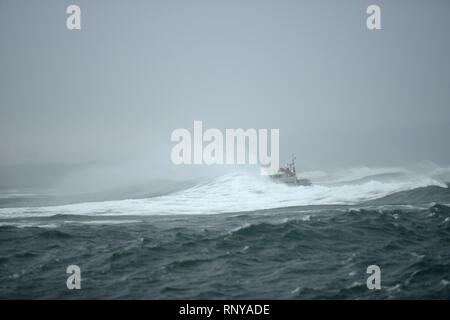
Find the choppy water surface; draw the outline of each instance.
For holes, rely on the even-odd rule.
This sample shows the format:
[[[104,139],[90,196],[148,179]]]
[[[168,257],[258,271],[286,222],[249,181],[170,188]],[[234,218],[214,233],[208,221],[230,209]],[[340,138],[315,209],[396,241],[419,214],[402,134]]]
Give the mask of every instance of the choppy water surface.
[[[311,187],[292,187],[275,184],[263,178],[239,174],[223,176],[183,190],[151,198],[35,207],[4,207],[0,209],[0,298],[72,299],[77,298],[114,298],[167,299],[172,298],[233,299],[401,299],[450,298],[450,191],[439,174],[415,175],[399,170],[370,171],[362,169],[351,172],[329,175],[310,173],[315,184]],[[366,288],[366,267],[373,264],[380,266],[382,275],[382,290],[371,291]],[[67,290],[65,269],[72,264],[81,266],[82,290]]]

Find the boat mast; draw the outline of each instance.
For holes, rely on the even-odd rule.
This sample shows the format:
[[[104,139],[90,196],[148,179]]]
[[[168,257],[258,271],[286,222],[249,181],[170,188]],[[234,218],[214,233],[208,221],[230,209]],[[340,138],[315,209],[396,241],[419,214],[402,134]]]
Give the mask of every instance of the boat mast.
[[[292,166],[291,170],[295,175],[296,171],[295,166],[295,162],[296,158],[294,154],[292,154],[292,159],[291,166]]]

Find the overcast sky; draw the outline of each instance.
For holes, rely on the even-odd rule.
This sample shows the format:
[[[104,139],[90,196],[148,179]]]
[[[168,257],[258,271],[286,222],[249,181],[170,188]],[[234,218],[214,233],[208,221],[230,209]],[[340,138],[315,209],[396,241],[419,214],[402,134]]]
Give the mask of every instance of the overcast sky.
[[[35,163],[127,163],[138,161],[147,165],[150,170],[170,169],[171,132],[177,128],[193,129],[193,120],[203,120],[204,128],[280,128],[281,162],[294,152],[302,169],[313,170],[360,165],[375,166],[400,165],[430,160],[440,164],[450,164],[449,136],[450,132],[450,1],[360,1],[241,0],[79,1],[40,1],[0,0],[0,164]],[[81,31],[66,30],[66,7],[71,4],[80,5],[82,13]],[[366,7],[377,3],[381,8],[382,30],[369,31],[366,27]]]

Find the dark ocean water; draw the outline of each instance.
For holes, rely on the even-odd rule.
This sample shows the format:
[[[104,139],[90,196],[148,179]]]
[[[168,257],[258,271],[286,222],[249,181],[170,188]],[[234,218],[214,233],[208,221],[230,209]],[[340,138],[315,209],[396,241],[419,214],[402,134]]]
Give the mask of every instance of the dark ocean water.
[[[375,189],[370,189],[368,199],[348,204],[336,200],[336,192],[342,192],[341,187],[329,186],[325,189],[288,189],[282,186],[246,185],[255,198],[268,197],[266,192],[293,191],[295,200],[303,193],[319,192],[315,201],[324,196],[340,204],[293,205],[291,195],[275,200],[288,205],[271,208],[235,212],[234,208],[240,205],[238,200],[228,203],[229,199],[217,198],[218,204],[204,190],[212,190],[223,180],[164,196],[160,199],[129,200],[50,207],[0,208],[0,298],[5,299],[92,299],[387,299],[450,299],[450,192],[447,186],[432,185],[373,195]],[[66,286],[66,267],[73,264],[81,268],[81,290],[68,290]],[[366,285],[368,266],[376,264],[381,268],[381,290],[369,290]],[[369,181],[358,184],[345,184],[346,197],[353,190],[367,190]],[[243,190],[238,194],[245,209],[255,203]],[[233,194],[233,187],[226,185],[227,194]],[[230,210],[218,211],[227,202]],[[188,213],[180,211],[184,206],[193,210]],[[376,191],[387,186],[375,184]],[[202,206],[200,200],[207,201],[207,207]],[[169,206],[175,201],[179,202],[177,206]]]

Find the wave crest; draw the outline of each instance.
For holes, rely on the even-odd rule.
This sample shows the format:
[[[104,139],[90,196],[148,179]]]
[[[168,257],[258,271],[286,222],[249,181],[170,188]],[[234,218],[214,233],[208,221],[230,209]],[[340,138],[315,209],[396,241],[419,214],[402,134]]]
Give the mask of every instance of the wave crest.
[[[430,186],[447,187],[442,181],[437,180],[435,175],[423,173],[412,173],[405,169],[392,168],[388,169],[378,169],[358,168],[348,171],[344,171],[328,174],[324,173],[316,175],[312,186],[291,186],[273,183],[268,177],[246,174],[227,174],[186,189],[181,191],[151,198],[114,201],[90,202],[67,205],[40,207],[14,208],[6,208],[0,209],[0,217],[52,216],[57,214],[82,215],[145,215],[168,214],[207,214],[248,211],[296,206],[323,205],[352,205],[385,197],[396,193]],[[305,173],[300,176],[311,177],[312,174]]]

